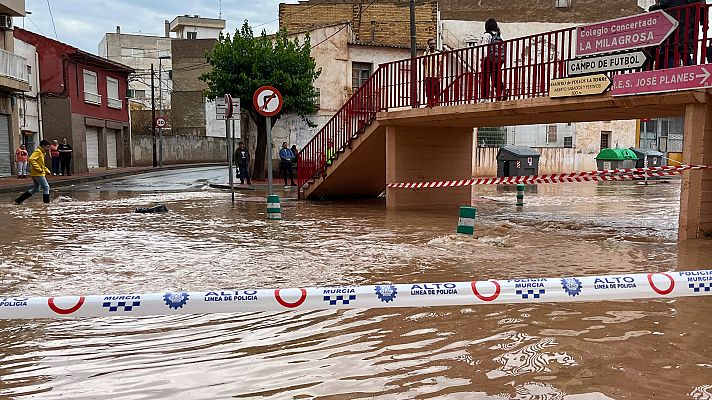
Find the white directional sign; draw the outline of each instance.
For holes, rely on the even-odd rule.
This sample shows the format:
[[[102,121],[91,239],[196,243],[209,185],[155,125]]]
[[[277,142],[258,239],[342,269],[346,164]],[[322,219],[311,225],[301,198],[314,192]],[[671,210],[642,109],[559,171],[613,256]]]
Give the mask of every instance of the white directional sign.
[[[275,116],[281,110],[283,102],[282,96],[276,88],[269,86],[263,86],[257,89],[253,97],[253,104],[257,112],[264,116],[269,117]]]
[[[216,120],[225,120],[225,113],[226,109],[225,102],[225,97],[220,97],[215,99],[216,107]],[[236,97],[232,99],[233,101],[233,110],[231,119],[240,119],[240,114],[241,106],[239,97]]]
[[[646,54],[642,51],[634,51],[636,52],[609,55],[577,59],[571,60],[567,62],[567,75],[570,76],[594,74],[605,72],[639,68],[643,66],[647,59]]]

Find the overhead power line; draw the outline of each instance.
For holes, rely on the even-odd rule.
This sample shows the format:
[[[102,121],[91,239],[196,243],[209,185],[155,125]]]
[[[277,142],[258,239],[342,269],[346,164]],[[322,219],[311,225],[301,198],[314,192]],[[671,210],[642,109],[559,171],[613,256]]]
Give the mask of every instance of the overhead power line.
[[[58,41],[59,40],[58,37],[55,24],[51,7],[50,0],[47,0],[47,3],[52,24],[54,31],[55,37]]]

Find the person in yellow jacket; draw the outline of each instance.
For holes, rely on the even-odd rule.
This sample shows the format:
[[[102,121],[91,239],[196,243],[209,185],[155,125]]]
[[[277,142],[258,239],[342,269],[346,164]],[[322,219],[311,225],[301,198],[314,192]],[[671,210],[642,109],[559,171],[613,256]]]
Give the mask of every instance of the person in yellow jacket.
[[[15,204],[20,204],[35,193],[38,192],[41,186],[43,192],[43,203],[50,203],[50,187],[46,179],[45,175],[51,175],[51,171],[45,165],[46,156],[50,150],[50,143],[46,140],[42,140],[39,147],[36,148],[29,158],[30,170],[30,175],[33,180],[33,187],[27,191],[23,193],[15,200]]]

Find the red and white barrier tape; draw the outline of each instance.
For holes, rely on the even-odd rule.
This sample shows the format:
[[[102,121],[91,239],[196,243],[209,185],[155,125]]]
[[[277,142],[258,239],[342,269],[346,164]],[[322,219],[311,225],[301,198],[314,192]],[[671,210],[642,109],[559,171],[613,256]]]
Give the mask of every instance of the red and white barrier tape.
[[[205,313],[225,313],[271,311],[294,311],[367,308],[449,306],[472,306],[490,304],[575,302],[640,299],[666,299],[680,297],[712,295],[712,269],[693,271],[606,275],[602,276],[570,277],[428,283],[393,284],[388,283],[378,285],[247,290],[210,290],[195,292],[170,292],[147,294],[130,293],[107,295],[53,297],[0,297],[0,319],[167,315]]]
[[[569,173],[522,176],[479,178],[462,180],[444,181],[393,183],[388,184],[386,188],[403,188],[408,189],[456,187],[480,185],[487,185],[549,183],[605,181],[617,181],[644,178],[645,176],[654,177],[675,175],[687,170],[709,168],[704,165],[682,165],[680,166],[667,166],[644,168],[619,169]]]

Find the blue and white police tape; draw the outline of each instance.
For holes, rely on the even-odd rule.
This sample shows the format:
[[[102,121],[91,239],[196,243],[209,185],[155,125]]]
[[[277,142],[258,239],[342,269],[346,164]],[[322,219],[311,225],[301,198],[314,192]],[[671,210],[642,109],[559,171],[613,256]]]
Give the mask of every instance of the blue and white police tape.
[[[128,294],[50,297],[0,297],[0,319],[166,315],[202,313],[227,313],[265,311],[343,309],[396,307],[469,306],[488,304],[571,302],[640,299],[665,299],[679,297],[712,295],[712,270],[577,277],[524,279],[400,284],[384,284],[368,286],[356,286],[246,290],[211,290],[199,292],[174,292],[147,294]]]

